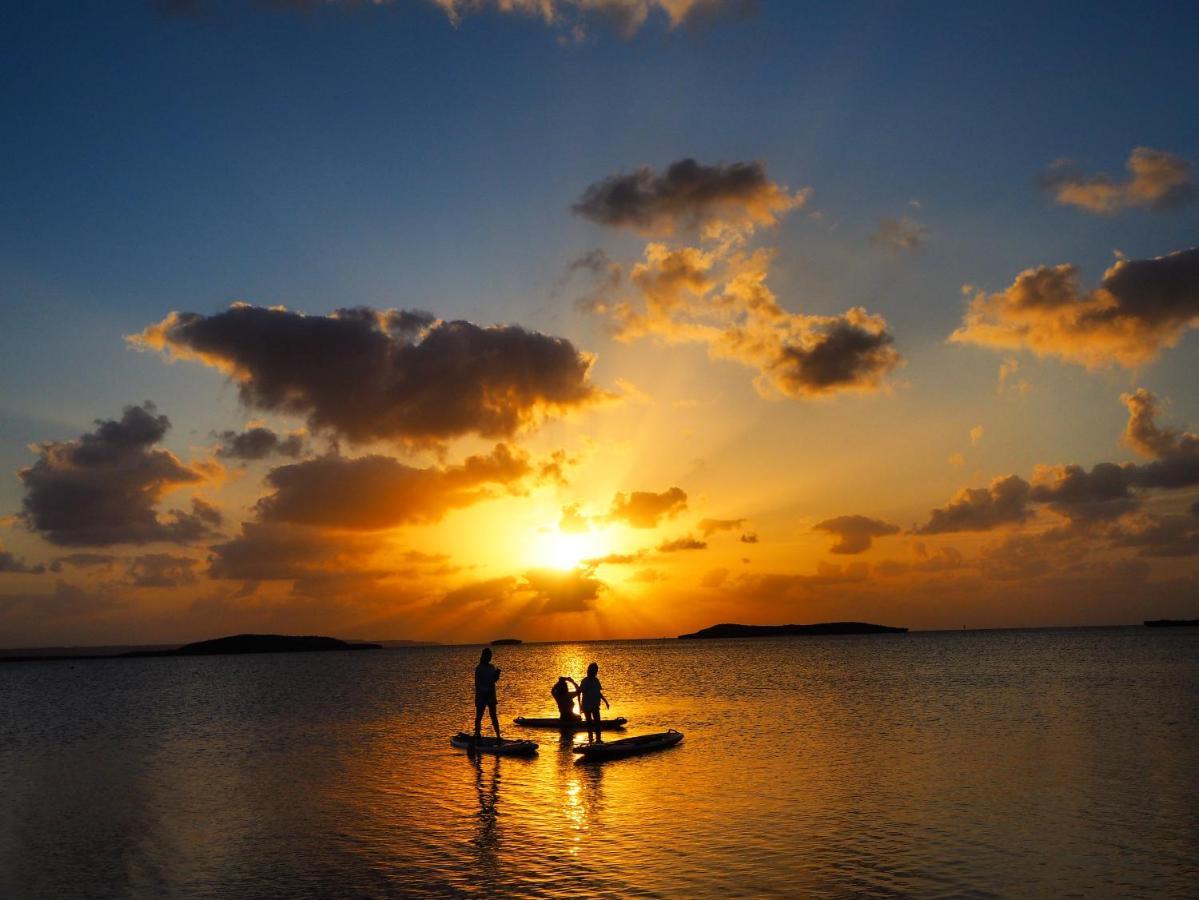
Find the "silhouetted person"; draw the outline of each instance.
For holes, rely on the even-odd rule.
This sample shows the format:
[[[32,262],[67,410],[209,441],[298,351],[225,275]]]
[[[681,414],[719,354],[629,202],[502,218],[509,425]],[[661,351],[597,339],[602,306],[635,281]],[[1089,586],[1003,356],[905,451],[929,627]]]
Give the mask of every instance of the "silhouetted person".
[[[598,664],[593,662],[588,665],[587,674],[579,686],[580,705],[587,724],[589,741],[602,741],[601,728],[601,721],[599,705],[602,700],[606,708],[611,708],[602,691],[602,686],[597,676],[598,670]]]
[[[480,661],[475,670],[475,705],[474,740],[476,744],[480,736],[481,723],[484,710],[489,710],[496,737],[497,745],[501,739],[500,727],[497,712],[496,684],[500,677],[501,670],[491,663],[492,653],[491,648],[483,648]]]
[[[578,696],[579,685],[567,676],[560,676],[557,681],[551,689],[551,694],[557,705],[560,717],[564,724],[574,720],[573,702],[575,697]]]

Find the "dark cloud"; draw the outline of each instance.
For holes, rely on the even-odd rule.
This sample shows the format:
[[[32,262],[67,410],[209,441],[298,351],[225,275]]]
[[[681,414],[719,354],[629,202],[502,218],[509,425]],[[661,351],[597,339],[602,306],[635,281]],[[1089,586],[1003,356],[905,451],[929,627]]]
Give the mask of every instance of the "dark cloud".
[[[157,415],[154,405],[148,402],[141,406],[127,406],[120,420],[97,420],[95,430],[71,441],[42,443],[36,449],[39,457],[34,464],[18,473],[26,491],[20,516],[30,529],[39,533],[51,543],[62,546],[95,546],[163,542],[190,543],[211,535],[220,521],[219,510],[202,500],[193,499],[191,512],[175,509],[161,516],[156,508],[163,496],[175,488],[203,483],[213,472],[197,465],[186,465],[168,451],[154,446],[161,441],[170,425],[166,415]]]
[[[542,601],[540,613],[584,612],[592,609],[601,592],[606,588],[605,584],[594,577],[590,570],[578,569],[563,571],[548,569],[536,569],[525,572],[523,585],[531,591],[535,599]]]
[[[583,408],[608,397],[588,381],[593,358],[577,350],[570,341],[511,326],[481,327],[465,321],[442,322],[425,313],[344,309],[327,316],[308,316],[278,308],[269,309],[240,304],[213,316],[177,312],[129,339],[136,346],[202,362],[227,373],[238,384],[242,403],[250,409],[306,416],[312,430],[327,431],[357,442],[385,439],[432,444],[463,435],[508,436],[548,415]]]
[[[706,549],[708,545],[705,541],[697,539],[691,536],[685,536],[680,538],[666,541],[658,545],[657,550],[664,553]]]
[[[929,521],[915,532],[919,534],[934,534],[970,531],[987,531],[1003,525],[1022,523],[1031,514],[1028,505],[1030,484],[1015,474],[994,479],[988,488],[966,488],[958,492],[947,506],[932,510]]]
[[[1134,467],[1117,465],[1112,463],[1099,463],[1088,471],[1081,466],[1074,464],[1036,468],[1028,496],[1031,501],[1048,504],[1049,508],[1076,523],[1116,519],[1138,507],[1139,501],[1130,491],[1135,472]]]
[[[408,466],[391,457],[379,455],[350,458],[332,455],[281,466],[270,471],[265,480],[274,491],[257,502],[257,513],[263,522],[280,522],[355,530],[379,530],[409,523],[428,523],[440,520],[449,510],[465,507],[496,496],[496,488],[513,489],[533,471],[526,454],[498,443],[490,454],[469,457],[459,466],[424,468]]]
[[[759,162],[740,162],[705,165],[690,158],[672,163],[661,175],[648,165],[628,174],[613,175],[590,185],[573,208],[575,212],[602,225],[631,228],[646,234],[671,235],[682,229],[697,228],[711,235],[730,229],[740,231],[776,224],[778,215],[805,203],[807,192],[792,193],[767,177],[765,166]]]
[[[245,522],[239,535],[228,541],[211,547],[209,574],[212,578],[254,581],[290,580],[316,577],[329,574],[383,574],[378,558],[385,545],[373,535],[339,533],[307,526],[273,523]]]
[[[883,388],[886,376],[902,362],[884,319],[856,307],[834,317],[793,313],[782,307],[766,282],[774,252],[762,248],[746,255],[726,245],[709,250],[652,243],[645,248],[643,261],[633,266],[629,277],[635,291],[631,296],[608,296],[591,304],[590,311],[608,320],[618,341],[652,337],[673,343],[703,343],[713,358],[731,360],[760,371],[755,384],[761,394],[803,398],[849,391],[875,391]]]
[[[746,520],[744,518],[732,519],[720,519],[707,518],[700,520],[697,526],[703,537],[707,538],[718,532],[739,530]]]
[[[1121,398],[1129,410],[1129,419],[1124,434],[1125,441],[1139,453],[1154,460],[1136,467],[1132,477],[1138,487],[1171,489],[1199,484],[1199,435],[1157,426],[1156,419],[1159,409],[1158,401],[1152,393],[1142,388],[1131,394],[1124,394]]]
[[[1112,214],[1128,208],[1142,208],[1154,210],[1174,209],[1191,201],[1195,195],[1193,168],[1188,160],[1168,152],[1145,147],[1136,147],[1125,162],[1129,177],[1121,182],[1106,174],[1086,175],[1072,159],[1055,160],[1041,177],[1042,187],[1053,195],[1056,202],[1098,214]]]
[[[0,574],[10,573],[15,574],[44,574],[47,570],[45,565],[40,564],[32,566],[25,563],[24,559],[17,557],[9,551],[4,550],[2,542],[0,545]]]
[[[1088,469],[1078,464],[1037,466],[1030,484],[1014,474],[994,480],[988,489],[962,489],[947,507],[933,510],[929,522],[915,532],[924,534],[990,530],[1004,524],[1020,524],[1031,516],[1034,504],[1041,504],[1069,520],[1070,527],[1061,534],[1066,538],[1120,519],[1140,509],[1144,489],[1176,489],[1199,484],[1199,435],[1157,426],[1158,401],[1151,392],[1142,389],[1120,396],[1130,413],[1124,433],[1125,442],[1152,461],[1140,464],[1101,462]]]
[[[1111,535],[1112,541],[1116,546],[1137,548],[1139,555],[1149,557],[1179,557],[1199,555],[1199,520],[1196,515],[1165,515],[1147,514],[1120,524]]]
[[[218,435],[223,444],[217,451],[217,456],[247,461],[260,460],[274,454],[294,459],[303,455],[305,451],[304,436],[300,433],[292,433],[284,437],[263,426],[255,426],[241,432],[225,431]]]
[[[757,533],[751,532],[745,532],[740,537],[740,542],[748,544],[755,544],[759,543],[759,537]]]
[[[962,326],[952,334],[950,340],[1002,349],[1026,348],[1039,355],[1055,356],[1091,367],[1115,363],[1132,369],[1154,359],[1163,349],[1174,346],[1188,330],[1199,324],[1199,247],[1151,259],[1132,260],[1120,259],[1106,271],[1098,288],[1082,293],[1078,283],[1078,270],[1074,265],[1044,266],[1023,271],[1009,289],[995,294],[977,293],[972,297]]]
[[[896,534],[901,530],[897,525],[859,515],[845,515],[821,521],[812,527],[816,530],[824,531],[836,537],[830,551],[837,554],[856,554],[870,549],[874,538]]]
[[[819,395],[847,389],[873,390],[881,386],[882,379],[894,369],[899,361],[893,338],[885,329],[885,324],[847,315],[815,328],[806,342],[782,345],[769,369],[774,382],[789,396]]]
[[[635,491],[628,494],[616,493],[607,517],[609,520],[623,522],[634,528],[646,529],[655,528],[662,520],[672,518],[685,509],[687,505],[687,495],[681,488],[673,487],[661,493]]]
[[[175,587],[196,581],[195,569],[199,561],[190,557],[161,553],[134,556],[128,567],[127,574],[130,584],[139,587]]]
[[[880,221],[878,229],[870,238],[872,244],[894,253],[913,253],[921,249],[927,240],[928,229],[919,223],[907,217],[899,218],[884,217]]]
[[[54,562],[60,565],[64,564],[79,568],[91,568],[96,567],[109,568],[117,561],[118,557],[111,554],[81,552],[58,557]]]

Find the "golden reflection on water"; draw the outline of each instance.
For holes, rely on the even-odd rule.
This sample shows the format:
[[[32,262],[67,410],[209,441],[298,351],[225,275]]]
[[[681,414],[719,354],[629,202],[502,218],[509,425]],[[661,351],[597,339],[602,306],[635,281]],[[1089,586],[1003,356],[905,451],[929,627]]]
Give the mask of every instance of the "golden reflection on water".
[[[504,671],[499,711],[506,736],[534,738],[541,746],[536,758],[471,757],[449,746],[449,736],[473,722],[470,675],[478,649],[453,647],[350,655],[352,659],[252,659],[226,664],[139,666],[107,661],[83,682],[69,669],[36,669],[12,695],[26,698],[19,710],[0,691],[0,711],[17,723],[15,742],[0,742],[0,821],[22,822],[21,838],[0,841],[0,896],[88,896],[100,882],[155,896],[186,893],[187,886],[229,885],[225,896],[440,896],[473,893],[514,896],[955,894],[1110,894],[1116,881],[1134,895],[1191,896],[1199,873],[1196,822],[1199,655],[1196,644],[1133,630],[910,636],[903,640],[799,640],[747,645],[664,643],[533,645],[496,651]],[[553,715],[550,687],[560,674],[577,678],[597,661],[614,716],[628,716],[629,736],[679,727],[687,738],[672,750],[597,766],[577,764],[571,746],[587,736],[518,729],[514,716]],[[119,868],[97,869],[92,850],[97,832],[121,848]],[[47,725],[21,711],[48,708],[68,697],[68,714]],[[60,739],[82,721],[72,743]]]

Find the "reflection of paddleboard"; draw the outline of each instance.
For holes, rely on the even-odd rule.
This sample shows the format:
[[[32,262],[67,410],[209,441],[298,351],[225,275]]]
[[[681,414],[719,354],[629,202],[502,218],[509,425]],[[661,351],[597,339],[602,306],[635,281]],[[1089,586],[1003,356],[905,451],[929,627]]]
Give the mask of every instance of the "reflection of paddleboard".
[[[498,743],[494,737],[480,737],[476,743],[470,734],[460,732],[449,740],[455,748],[470,750],[474,743],[474,749],[481,752],[499,755],[524,756],[536,755],[538,748],[538,744],[528,740],[522,740],[504,739]]]
[[[683,733],[670,728],[667,732],[631,737],[609,742],[601,742],[576,746],[572,750],[581,757],[578,761],[596,762],[652,752],[674,746],[683,739]]]
[[[580,718],[574,718],[564,722],[560,717],[546,717],[542,718],[530,717],[518,717],[513,721],[518,725],[529,728],[535,728],[558,729],[564,731],[580,731],[587,730],[587,724]],[[614,730],[623,729],[627,723],[627,719],[623,717],[608,719],[602,719],[600,725],[602,730]]]

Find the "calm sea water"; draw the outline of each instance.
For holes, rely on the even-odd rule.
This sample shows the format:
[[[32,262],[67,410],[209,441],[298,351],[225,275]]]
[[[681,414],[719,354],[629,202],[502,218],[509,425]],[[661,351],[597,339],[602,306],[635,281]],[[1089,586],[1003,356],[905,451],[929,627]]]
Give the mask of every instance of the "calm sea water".
[[[579,766],[555,733],[507,731],[542,742],[536,759],[472,759],[448,746],[449,734],[468,724],[475,648],[419,648],[350,653],[0,665],[0,897],[345,897],[480,894],[607,896],[820,895],[1086,895],[1196,896],[1199,892],[1199,630],[1129,628],[701,642],[625,642],[499,647],[501,720],[552,710],[548,689],[558,673],[579,677],[594,658],[615,713],[630,718],[629,734],[678,727],[687,737],[675,750],[596,766]]]

